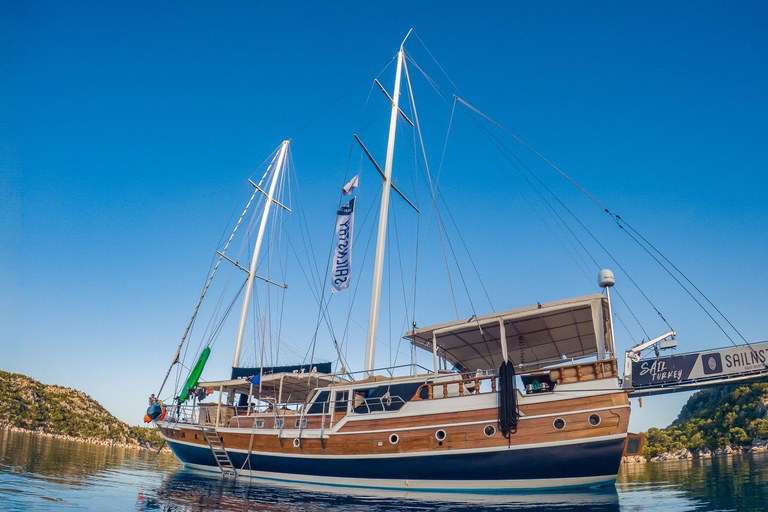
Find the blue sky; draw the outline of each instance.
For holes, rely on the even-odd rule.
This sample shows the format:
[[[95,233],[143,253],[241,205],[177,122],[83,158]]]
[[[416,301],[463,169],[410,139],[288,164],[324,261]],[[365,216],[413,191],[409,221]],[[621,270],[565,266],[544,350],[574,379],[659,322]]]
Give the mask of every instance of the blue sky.
[[[353,132],[385,107],[376,90],[364,109],[372,77],[384,68],[411,26],[469,101],[521,137],[652,240],[716,303],[749,341],[768,340],[768,207],[764,201],[768,190],[768,8],[764,2],[593,3],[543,2],[404,3],[171,3],[3,2],[0,6],[0,334],[0,368],[86,391],[126,422],[139,423],[148,394],[156,390],[191,313],[226,221],[247,190],[246,179],[280,142],[289,136],[305,207],[317,233],[332,223]],[[537,219],[525,201],[531,193],[460,112],[446,154],[444,187],[495,308],[505,309],[594,292],[595,288]],[[536,171],[606,243],[679,332],[681,350],[707,348],[730,344],[705,315],[590,202],[542,166]],[[448,321],[455,316],[442,280],[425,265],[422,296],[424,322]],[[642,410],[633,405],[633,431],[670,423],[688,395],[646,399]],[[438,120],[428,132],[432,167],[438,164],[450,111],[435,100],[424,100],[418,114]],[[618,270],[618,287],[653,336],[666,329]],[[225,375],[232,341],[225,338],[214,349],[208,379]],[[429,75],[450,86],[414,38],[406,46]],[[382,130],[376,125],[360,133],[383,163]],[[356,367],[361,367],[364,333],[355,332],[346,351]],[[364,166],[360,197],[372,202],[376,174]],[[313,304],[298,285],[288,312],[299,315]],[[367,291],[354,307],[360,324],[366,324]],[[624,350],[637,341],[617,325],[618,345]],[[305,125],[349,89],[349,93],[305,129]],[[297,341],[311,334],[297,326],[293,335]],[[392,76],[385,71],[380,80],[391,90]],[[314,243],[326,250],[324,232]],[[478,314],[491,307],[477,299]],[[601,266],[617,268],[602,255]],[[461,300],[463,317],[472,313]]]

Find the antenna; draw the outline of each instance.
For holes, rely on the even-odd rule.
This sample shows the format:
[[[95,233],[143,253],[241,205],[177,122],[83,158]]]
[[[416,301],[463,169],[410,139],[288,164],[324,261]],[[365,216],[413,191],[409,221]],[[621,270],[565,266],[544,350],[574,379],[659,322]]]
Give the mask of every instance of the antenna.
[[[605,289],[605,293],[608,300],[608,312],[610,323],[611,347],[611,356],[616,358],[615,347],[615,342],[611,302],[609,289],[615,285],[615,278],[613,272],[608,269],[601,269],[598,274],[598,283],[600,287]]]

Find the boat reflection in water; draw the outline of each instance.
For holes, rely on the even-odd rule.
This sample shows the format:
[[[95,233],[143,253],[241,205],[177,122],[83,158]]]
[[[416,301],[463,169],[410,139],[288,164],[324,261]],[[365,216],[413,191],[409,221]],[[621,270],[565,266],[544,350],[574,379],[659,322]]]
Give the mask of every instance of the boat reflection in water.
[[[620,510],[617,492],[614,486],[557,492],[498,494],[464,494],[395,491],[296,484],[291,485],[241,477],[236,480],[223,478],[219,475],[188,469],[183,469],[167,477],[157,490],[146,492],[139,496],[139,510],[245,511],[250,510],[279,511],[292,510],[367,510],[377,511],[402,509],[415,510],[507,510],[519,508],[553,510],[561,509],[574,510]]]

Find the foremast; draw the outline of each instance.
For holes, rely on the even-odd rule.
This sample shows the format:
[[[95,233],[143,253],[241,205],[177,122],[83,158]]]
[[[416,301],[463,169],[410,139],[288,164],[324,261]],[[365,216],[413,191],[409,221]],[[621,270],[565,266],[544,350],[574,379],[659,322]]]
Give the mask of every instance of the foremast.
[[[411,32],[410,30],[401,44],[397,57],[397,63],[394,90],[392,96],[392,104],[387,148],[382,189],[376,249],[370,307],[369,320],[366,343],[365,370],[367,376],[372,378],[375,365],[375,351],[378,328],[378,324],[386,240],[392,168],[393,162],[395,137],[399,112],[398,106],[401,86],[402,71],[404,56],[403,46]]]
[[[290,142],[289,140],[285,140],[281,145],[278,154],[269,190],[266,194],[266,199],[249,271],[242,308],[239,326],[232,367],[239,367],[242,344],[250,300],[252,293],[253,283],[256,276],[256,271],[267,222],[274,198],[275,189],[285,165],[285,158]]]

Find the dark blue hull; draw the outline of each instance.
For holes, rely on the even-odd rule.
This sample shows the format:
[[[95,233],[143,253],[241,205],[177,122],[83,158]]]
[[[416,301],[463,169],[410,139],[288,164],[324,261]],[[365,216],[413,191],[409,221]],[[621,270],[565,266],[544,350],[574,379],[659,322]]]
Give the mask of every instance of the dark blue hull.
[[[615,480],[620,464],[624,442],[624,436],[612,436],[611,439],[560,445],[452,454],[423,454],[418,456],[360,457],[298,456],[282,456],[228,451],[232,464],[244,473],[263,478],[285,481],[384,488],[446,490],[515,490],[587,486],[611,483]],[[208,448],[184,444],[168,440],[169,445],[178,458],[187,465],[202,469],[219,470],[212,452]]]

